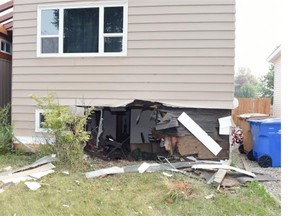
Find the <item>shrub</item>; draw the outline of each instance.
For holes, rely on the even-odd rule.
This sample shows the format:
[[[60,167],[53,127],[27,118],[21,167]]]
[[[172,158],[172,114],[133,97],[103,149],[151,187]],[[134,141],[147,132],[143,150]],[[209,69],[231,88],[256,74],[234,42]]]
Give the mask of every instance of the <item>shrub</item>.
[[[12,146],[13,129],[10,123],[9,116],[10,108],[10,104],[8,104],[2,108],[0,108],[0,154],[4,154],[12,150]]]
[[[48,132],[52,137],[53,142],[49,144],[52,150],[57,156],[61,165],[68,168],[73,169],[78,169],[82,167],[84,160],[84,154],[83,150],[85,142],[89,140],[89,133],[85,129],[85,125],[89,117],[93,111],[93,107],[87,109],[84,115],[80,116],[72,113],[68,106],[64,106],[59,104],[55,99],[55,94],[50,93],[46,96],[42,98],[35,96],[31,96],[37,104],[37,107],[44,110],[43,114],[46,121],[41,125],[48,130]]]

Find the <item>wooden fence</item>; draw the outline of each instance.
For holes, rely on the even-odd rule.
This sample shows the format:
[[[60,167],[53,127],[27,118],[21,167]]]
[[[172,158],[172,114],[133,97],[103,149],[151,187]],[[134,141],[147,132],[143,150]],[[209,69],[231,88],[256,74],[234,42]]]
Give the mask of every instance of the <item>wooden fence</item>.
[[[256,99],[248,98],[237,98],[239,102],[239,105],[236,109],[232,110],[232,116],[233,120],[236,125],[239,125],[239,119],[237,118],[237,114],[238,115],[246,113],[261,113],[270,115],[271,113],[271,99],[269,98],[254,98]]]

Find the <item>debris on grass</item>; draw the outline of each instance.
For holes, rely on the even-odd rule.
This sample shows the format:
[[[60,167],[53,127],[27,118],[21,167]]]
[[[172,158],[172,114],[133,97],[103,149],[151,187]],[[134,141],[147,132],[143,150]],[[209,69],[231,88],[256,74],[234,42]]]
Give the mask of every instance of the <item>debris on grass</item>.
[[[12,170],[12,167],[10,166],[6,167],[2,169],[6,171]]]
[[[69,171],[62,171],[63,174],[68,175],[69,175]]]
[[[142,163],[138,169],[139,173],[144,173],[150,166],[150,164],[146,162]]]
[[[163,175],[168,177],[172,177],[174,175],[164,172],[162,172]]]
[[[212,199],[214,196],[214,194],[210,194],[210,195],[205,196],[205,199],[210,200],[208,199]]]
[[[0,173],[0,180],[5,184],[1,186],[0,187],[3,191],[4,191],[6,187],[20,182],[21,181],[37,180],[47,175],[55,172],[53,169],[56,167],[50,162],[52,162],[56,160],[56,156],[54,155],[49,155],[51,156],[47,156],[43,157],[31,164],[23,167],[12,170],[9,170],[9,169],[5,171]],[[39,183],[35,182],[25,182],[25,183],[28,188],[32,190],[36,190],[41,186]]]
[[[37,182],[24,182],[24,183],[30,190],[35,191],[41,187],[41,184]]]

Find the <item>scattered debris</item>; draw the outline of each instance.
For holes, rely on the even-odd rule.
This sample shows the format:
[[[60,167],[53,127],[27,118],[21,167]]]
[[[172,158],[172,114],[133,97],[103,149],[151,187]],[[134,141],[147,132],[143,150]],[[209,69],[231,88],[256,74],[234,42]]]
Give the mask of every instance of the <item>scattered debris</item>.
[[[0,180],[4,183],[12,182],[16,183],[22,181],[30,180],[34,179],[38,179],[37,177],[37,173],[41,177],[47,174],[47,170],[48,171],[56,167],[51,163],[46,163],[48,164],[44,164],[32,169],[25,170],[20,172],[16,172],[11,174],[5,175],[0,176]],[[46,173],[41,173],[44,172]],[[49,171],[48,174],[50,173]]]
[[[124,173],[124,169],[122,168],[121,168],[114,166],[114,167],[102,169],[90,172],[88,172],[85,174],[87,178],[99,177],[100,176],[109,174],[113,174]]]
[[[0,173],[0,180],[5,184],[0,187],[0,190],[3,192],[5,188],[9,187],[14,184],[20,182],[20,181],[35,180],[42,178],[42,177],[55,172],[53,169],[56,167],[50,162],[52,162],[56,160],[56,155],[52,155],[50,156],[46,156],[40,159],[29,165],[13,170],[8,170]],[[36,190],[38,189],[40,184],[36,182],[25,182],[26,185],[32,190]]]
[[[138,169],[139,173],[144,173],[150,166],[150,164],[146,162],[142,163]]]
[[[250,172],[234,167],[226,165],[209,164],[196,164],[191,167],[194,169],[221,169],[232,170],[255,178],[257,176],[254,173]]]
[[[208,181],[207,183],[217,187],[219,190],[222,181],[223,181],[224,178],[227,172],[227,170],[225,169],[219,169]],[[227,165],[230,166],[231,162],[231,160],[228,160],[223,162],[223,165]]]
[[[63,174],[68,175],[69,175],[69,171],[62,171]]]
[[[13,169],[12,168],[11,166],[10,166],[6,167],[2,170],[8,171]]]
[[[41,187],[41,184],[37,182],[26,182],[24,183],[30,190],[35,191]]]
[[[65,204],[64,204],[61,206],[68,208],[69,208],[69,205]]]
[[[205,196],[205,199],[210,200],[208,199],[212,199],[214,196],[214,194],[210,194],[210,195]]]
[[[10,174],[26,170],[36,167],[37,167],[44,164],[53,162],[57,160],[56,157],[56,155],[50,155],[52,156],[47,156],[43,157],[31,164],[14,170],[10,170],[5,172],[1,172],[0,175],[0,179],[1,177],[2,176],[10,175]]]
[[[85,174],[87,178],[90,178],[99,177],[103,175],[115,174],[126,173],[135,172],[139,172],[138,168],[142,165],[131,165],[133,166],[116,167],[116,166],[109,168],[100,169],[95,171],[88,172]],[[184,172],[176,169],[187,168],[191,168],[192,164],[193,165],[199,164],[201,162],[180,162],[170,163],[168,160],[168,163],[160,163],[162,164],[156,163],[152,163],[148,165],[150,165],[146,170],[146,172],[151,172],[163,170],[168,170],[173,171]],[[209,165],[211,165],[215,164],[215,160],[212,164]]]
[[[164,176],[171,177],[174,175],[164,172],[162,172]]]

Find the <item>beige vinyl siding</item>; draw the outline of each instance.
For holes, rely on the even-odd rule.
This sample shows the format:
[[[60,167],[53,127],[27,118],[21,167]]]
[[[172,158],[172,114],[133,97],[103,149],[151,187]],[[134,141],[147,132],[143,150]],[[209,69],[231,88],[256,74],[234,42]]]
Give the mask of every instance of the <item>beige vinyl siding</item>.
[[[13,105],[12,110],[16,136],[34,136],[34,116],[35,110],[34,103],[30,98],[31,94],[43,96],[50,91],[56,91],[59,101],[64,104],[75,105],[76,101],[90,105],[118,103],[136,99],[155,100],[179,104],[188,107],[194,107],[224,109],[232,109],[234,74],[235,20],[235,0],[147,0],[143,1],[135,0],[128,0],[128,30],[127,57],[69,57],[40,58],[36,57],[37,25],[37,9],[38,5],[78,3],[83,1],[59,0],[14,0],[13,47]]]
[[[3,59],[0,58],[0,107],[2,107],[11,102],[11,80],[12,66],[11,61],[10,61]]]
[[[277,117],[281,117],[281,55],[275,60],[274,65],[274,73],[275,71],[274,78],[274,95],[273,112],[273,116]]]

